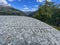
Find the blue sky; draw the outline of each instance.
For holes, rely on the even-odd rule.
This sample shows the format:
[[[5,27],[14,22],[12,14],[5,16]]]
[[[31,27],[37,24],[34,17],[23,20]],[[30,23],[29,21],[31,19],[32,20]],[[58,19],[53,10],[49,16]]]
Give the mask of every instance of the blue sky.
[[[37,10],[37,9],[40,4],[41,3],[36,1],[38,0],[16,0],[12,1],[8,1],[8,3],[10,3],[12,7],[19,9],[23,11],[33,11]]]
[[[45,1],[43,0],[0,0],[0,4],[8,5],[17,9],[24,11],[34,11],[38,9],[39,5],[43,3]],[[60,0],[49,0],[47,1],[52,1],[56,3],[60,3]]]

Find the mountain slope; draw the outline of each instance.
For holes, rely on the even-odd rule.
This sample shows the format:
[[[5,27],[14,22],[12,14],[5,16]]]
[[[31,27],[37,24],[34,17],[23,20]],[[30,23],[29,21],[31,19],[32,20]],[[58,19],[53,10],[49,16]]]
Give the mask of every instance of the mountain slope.
[[[32,12],[27,16],[32,17],[37,14],[38,14],[38,11],[33,11],[35,12]]]
[[[25,11],[25,14],[29,16],[29,15],[33,13],[33,11]]]
[[[11,6],[6,6],[0,5],[0,15],[27,15],[25,13],[17,9],[10,7]]]

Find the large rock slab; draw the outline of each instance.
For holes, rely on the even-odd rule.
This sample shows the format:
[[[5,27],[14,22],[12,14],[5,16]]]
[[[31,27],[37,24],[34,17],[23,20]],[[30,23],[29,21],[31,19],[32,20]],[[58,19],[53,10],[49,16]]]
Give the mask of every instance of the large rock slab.
[[[20,16],[0,16],[0,45],[60,45],[60,31],[59,31],[54,28],[53,28],[47,24],[40,21],[39,20],[28,17]]]

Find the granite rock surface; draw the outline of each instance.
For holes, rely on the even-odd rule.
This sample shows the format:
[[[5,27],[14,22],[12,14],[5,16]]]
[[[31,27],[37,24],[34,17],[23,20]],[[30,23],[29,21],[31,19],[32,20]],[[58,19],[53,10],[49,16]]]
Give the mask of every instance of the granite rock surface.
[[[59,31],[45,23],[36,19],[30,18],[31,17],[17,16],[0,16],[0,45],[60,45],[60,31]]]

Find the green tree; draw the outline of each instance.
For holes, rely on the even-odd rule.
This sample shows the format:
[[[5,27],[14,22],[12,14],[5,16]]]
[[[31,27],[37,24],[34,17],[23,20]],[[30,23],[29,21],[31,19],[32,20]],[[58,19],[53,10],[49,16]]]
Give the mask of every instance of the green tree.
[[[45,0],[45,4],[40,6],[37,12],[39,13],[36,13],[33,17],[45,22],[52,25],[60,26],[60,7],[59,9],[60,5],[60,4],[56,4],[53,2],[49,2],[46,0]]]

